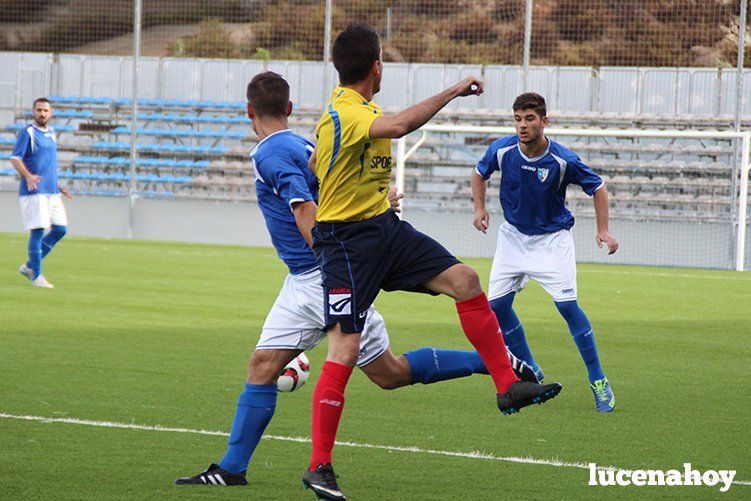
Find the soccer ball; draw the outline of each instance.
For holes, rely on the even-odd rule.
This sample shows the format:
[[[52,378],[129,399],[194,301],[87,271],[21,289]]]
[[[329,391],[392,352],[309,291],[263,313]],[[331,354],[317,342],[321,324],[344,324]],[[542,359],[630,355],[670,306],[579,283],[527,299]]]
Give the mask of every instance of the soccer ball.
[[[286,365],[278,377],[277,384],[279,391],[284,392],[291,392],[300,388],[308,380],[310,373],[310,366],[309,361],[304,353],[300,353],[296,358]]]

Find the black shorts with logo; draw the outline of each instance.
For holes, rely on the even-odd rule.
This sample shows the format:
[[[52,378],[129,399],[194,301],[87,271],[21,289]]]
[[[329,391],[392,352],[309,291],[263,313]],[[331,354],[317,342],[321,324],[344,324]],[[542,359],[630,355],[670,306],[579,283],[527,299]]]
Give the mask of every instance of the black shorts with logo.
[[[440,244],[428,236],[416,230],[408,223],[399,219],[391,209],[382,214],[364,221],[340,223],[318,222],[313,230],[314,249],[322,274],[327,329],[339,323],[343,332],[362,332],[368,309],[376,298],[380,289],[387,291],[399,290],[422,293],[435,294],[424,286],[425,282],[454,265],[461,263]]]

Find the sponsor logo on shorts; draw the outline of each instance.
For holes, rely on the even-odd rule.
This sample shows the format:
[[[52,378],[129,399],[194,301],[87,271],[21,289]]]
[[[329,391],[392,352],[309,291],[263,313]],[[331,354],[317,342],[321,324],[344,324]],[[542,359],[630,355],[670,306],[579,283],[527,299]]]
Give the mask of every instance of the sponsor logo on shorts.
[[[362,312],[360,312],[357,317],[361,319],[366,318],[367,314],[367,310]]]
[[[351,314],[351,309],[352,299],[351,290],[346,288],[329,288],[328,301],[329,315],[347,315]]]
[[[560,292],[563,294],[569,294],[567,295],[573,294],[574,290],[573,288],[566,288],[568,289],[564,289]]]

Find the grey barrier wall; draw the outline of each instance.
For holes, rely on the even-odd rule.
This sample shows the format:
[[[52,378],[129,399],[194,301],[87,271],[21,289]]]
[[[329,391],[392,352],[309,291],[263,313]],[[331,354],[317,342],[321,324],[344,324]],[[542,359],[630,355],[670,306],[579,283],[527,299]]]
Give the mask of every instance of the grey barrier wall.
[[[593,113],[726,116],[732,119],[736,109],[736,88],[737,70],[732,68],[530,67],[528,88],[546,95],[552,112],[577,113]],[[302,106],[320,107],[331,91],[324,89],[323,62],[234,60],[144,57],[141,61],[138,95],[143,98],[156,98],[243,101],[246,83],[253,74],[267,69],[282,73],[291,83],[293,101]],[[34,98],[43,95],[61,95],[107,97],[129,97],[131,90],[131,57],[0,52],[0,110],[25,109]],[[483,75],[486,83],[486,94],[471,100],[455,100],[449,107],[467,107],[494,110],[508,110],[514,97],[522,91],[522,66],[499,66],[386,63],[382,92],[376,98],[383,108],[403,107],[430,96],[469,74]],[[751,69],[744,70],[744,95],[741,114],[751,116]],[[333,66],[328,66],[328,82],[336,82]]]
[[[132,237],[139,239],[236,245],[263,246],[271,245],[260,210],[255,203],[201,200],[137,198],[135,202],[133,233]],[[70,235],[109,238],[128,238],[128,198],[113,197],[79,196],[64,202],[68,213]],[[17,193],[0,192],[0,232],[25,233],[21,222]]]
[[[733,268],[732,237],[726,224],[697,224],[673,222],[644,222],[611,220],[610,230],[622,244],[617,254],[608,257],[606,249],[599,249],[595,242],[595,226],[593,218],[578,218],[573,230],[578,262],[712,268]],[[263,217],[255,202],[239,202],[175,199],[136,199],[133,237],[138,239],[255,246],[271,246]],[[431,235],[459,257],[491,257],[495,249],[497,229],[503,218],[495,211],[491,218],[491,230],[485,235],[473,228],[471,212],[439,212],[407,208],[404,215],[415,227]],[[124,198],[88,196],[65,202],[70,221],[70,235],[110,238],[126,238],[128,231],[128,201]],[[0,192],[0,232],[23,233],[17,195],[11,192]],[[18,248],[19,256],[23,255],[26,248]],[[751,265],[747,254],[746,269]]]

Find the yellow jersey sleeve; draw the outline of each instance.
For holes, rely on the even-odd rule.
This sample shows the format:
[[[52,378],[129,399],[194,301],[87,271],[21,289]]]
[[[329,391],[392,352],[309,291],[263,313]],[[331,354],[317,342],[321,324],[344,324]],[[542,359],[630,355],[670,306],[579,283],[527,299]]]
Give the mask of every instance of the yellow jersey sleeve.
[[[369,134],[370,127],[375,119],[382,115],[380,107],[375,103],[366,101],[360,94],[349,88],[337,87],[317,126],[316,171],[319,181],[319,191],[317,220],[330,222],[361,221],[381,214],[391,207],[387,199],[392,163],[390,139],[370,139]]]

